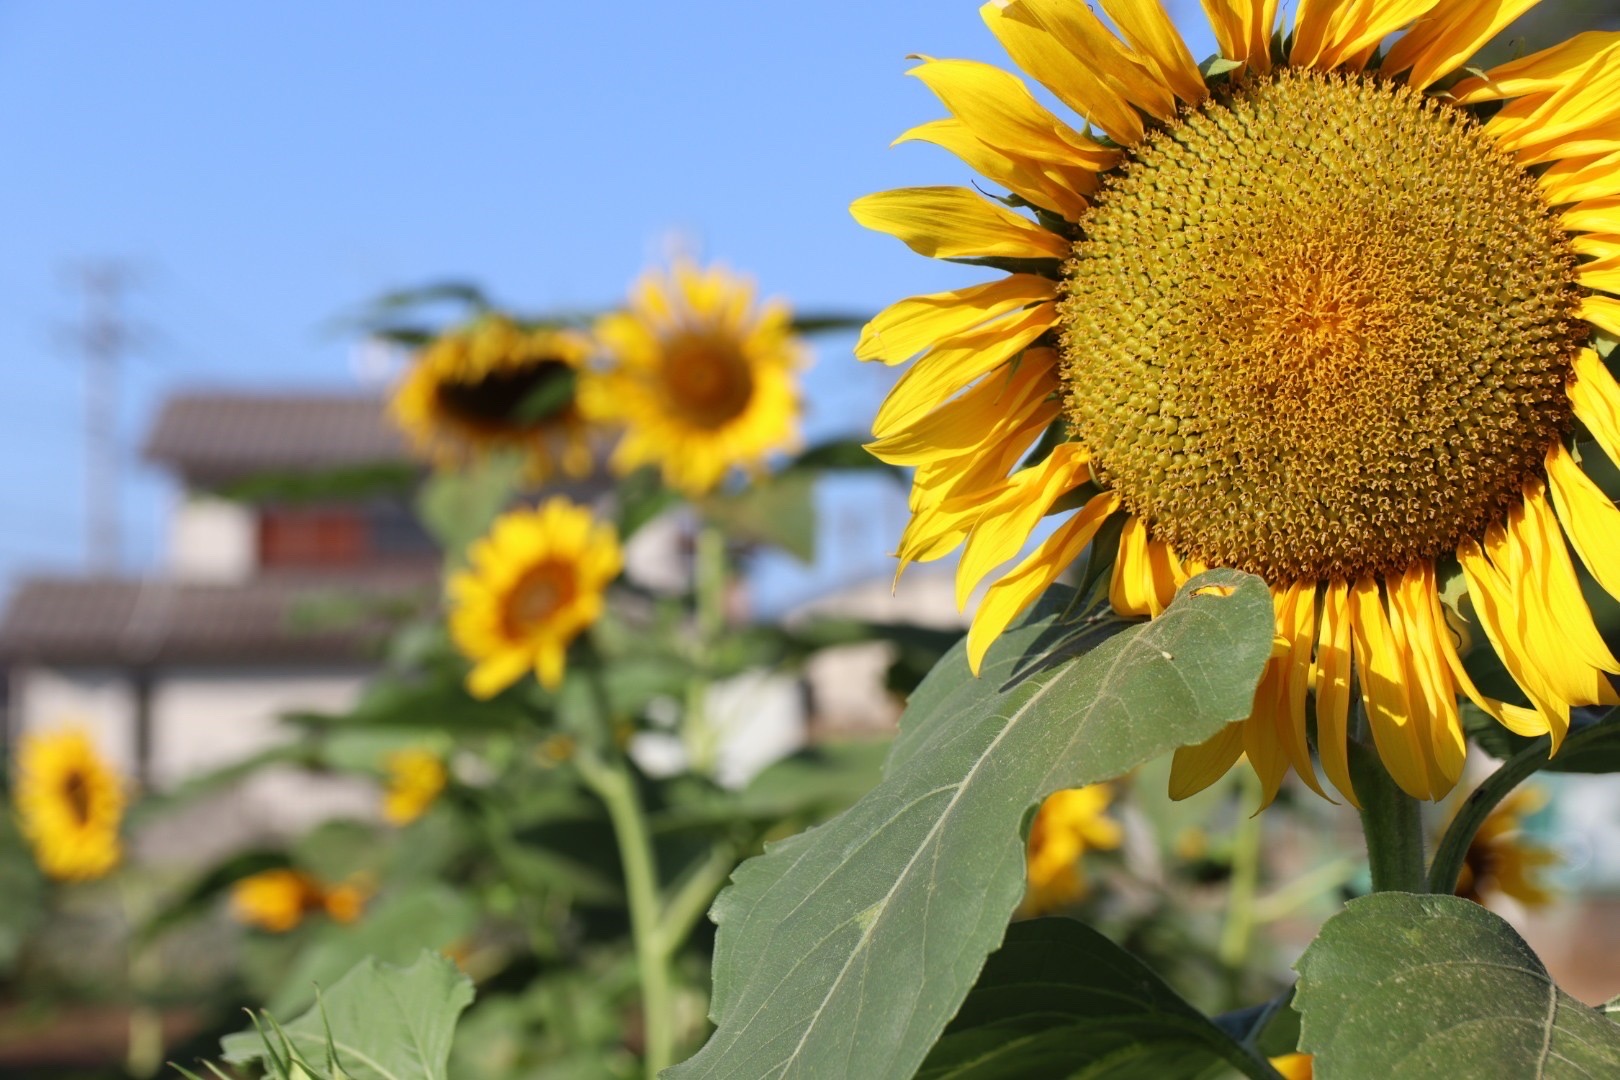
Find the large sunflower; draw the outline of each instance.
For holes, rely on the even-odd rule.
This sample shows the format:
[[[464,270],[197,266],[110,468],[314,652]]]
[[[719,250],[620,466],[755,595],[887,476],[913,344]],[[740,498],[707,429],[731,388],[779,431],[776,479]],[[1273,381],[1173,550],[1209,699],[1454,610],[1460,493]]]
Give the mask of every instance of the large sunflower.
[[[468,691],[481,699],[493,696],[532,670],[548,689],[561,685],[568,645],[601,615],[604,589],[622,568],[622,552],[612,525],[595,522],[589,509],[558,497],[533,510],[512,511],[495,520],[488,535],[469,547],[469,568],[453,575],[446,584],[452,607],[448,624],[457,647],[475,664],[467,678]]]
[[[425,348],[395,392],[391,405],[392,416],[421,452],[440,466],[460,466],[493,451],[514,450],[524,455],[530,480],[540,482],[558,473],[582,477],[593,466],[587,424],[575,402],[575,383],[591,352],[586,336],[566,329],[525,328],[504,315],[488,314],[434,339]]]
[[[1290,768],[1321,792],[1306,740],[1306,694],[1314,686],[1319,756],[1328,780],[1354,802],[1345,749],[1353,667],[1379,754],[1402,789],[1436,799],[1457,783],[1465,754],[1458,693],[1519,734],[1564,737],[1573,707],[1617,702],[1607,675],[1620,669],[1592,623],[1565,539],[1606,589],[1620,596],[1620,513],[1579,466],[1572,439],[1581,424],[1611,458],[1620,455],[1620,391],[1601,360],[1620,328],[1620,239],[1620,35],[1592,33],[1485,73],[1458,78],[1473,53],[1536,0],[1302,0],[1291,32],[1276,34],[1276,0],[1203,0],[1222,52],[1200,69],[1156,0],[1102,0],[1113,27],[1075,0],[997,0],[980,13],[1015,62],[1087,121],[1075,128],[1039,104],[1015,75],[974,61],[925,59],[914,71],[952,114],[900,136],[944,145],[1009,193],[999,204],[963,187],[887,191],[855,202],[854,217],[929,256],[991,265],[1006,273],[986,283],[899,301],[865,327],[857,355],[893,364],[918,356],[877,413],[874,453],[917,470],[901,560],[933,560],[964,544],[957,581],[961,598],[1023,549],[1043,515],[1075,508],[1054,533],[990,586],[968,635],[971,663],[1119,515],[1111,601],[1122,614],[1156,616],[1193,572],[1219,564],[1258,573],[1272,586],[1280,641],[1247,720],[1176,756],[1171,785],[1177,798],[1206,787],[1246,752],[1270,799]],[[1466,592],[1474,620],[1523,691],[1525,705],[1486,698],[1467,677],[1441,605]],[[1055,422],[1062,438],[1045,454],[1025,454]]]
[[[669,272],[649,271],[632,288],[627,308],[601,318],[596,334],[612,358],[609,368],[586,382],[581,403],[593,418],[627,427],[611,461],[621,473],[649,464],[658,466],[668,484],[692,496],[711,492],[735,468],[757,473],[770,454],[797,446],[799,405],[795,373],[804,363],[804,349],[792,331],[791,310],[779,300],[756,305],[753,283],[716,266],[703,270],[679,261]]]
[[[24,736],[18,752],[18,772],[14,797],[22,834],[33,849],[38,866],[49,876],[60,880],[83,881],[100,878],[116,867],[121,858],[120,825],[126,799],[117,773],[100,758],[89,735],[79,728],[58,731]]]

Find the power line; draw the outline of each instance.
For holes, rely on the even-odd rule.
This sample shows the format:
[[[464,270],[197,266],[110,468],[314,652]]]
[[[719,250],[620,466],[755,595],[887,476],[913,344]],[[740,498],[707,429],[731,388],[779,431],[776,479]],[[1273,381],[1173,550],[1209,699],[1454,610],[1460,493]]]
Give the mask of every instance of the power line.
[[[68,329],[68,336],[85,363],[86,514],[86,556],[91,571],[116,572],[120,559],[120,453],[117,423],[119,364],[134,335],[121,310],[124,294],[136,278],[129,265],[108,259],[74,266],[67,271],[71,284],[82,293],[84,304],[82,320]]]

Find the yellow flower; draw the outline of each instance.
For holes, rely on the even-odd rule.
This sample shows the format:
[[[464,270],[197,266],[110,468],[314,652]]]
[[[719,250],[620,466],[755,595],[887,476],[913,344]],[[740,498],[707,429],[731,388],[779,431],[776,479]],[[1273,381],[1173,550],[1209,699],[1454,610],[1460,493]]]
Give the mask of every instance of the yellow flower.
[[[1269,1059],[1271,1066],[1287,1080],[1313,1080],[1313,1055],[1302,1053],[1291,1053]]]
[[[383,817],[392,824],[402,826],[418,819],[437,798],[447,784],[447,771],[442,758],[432,750],[421,748],[407,748],[390,753],[383,759],[386,776],[383,804]]]
[[[295,928],[307,914],[324,909],[326,896],[325,891],[317,880],[305,872],[289,868],[278,868],[251,875],[236,882],[231,889],[230,908],[239,922],[275,933],[285,933]]]
[[[667,484],[693,496],[711,492],[735,468],[758,473],[769,454],[797,446],[799,411],[795,374],[804,361],[803,349],[791,330],[790,309],[779,300],[755,305],[753,284],[716,266],[703,271],[682,260],[667,273],[648,272],[633,287],[627,309],[601,318],[596,335],[612,357],[611,367],[583,383],[580,402],[593,419],[624,424],[627,428],[612,457],[613,468],[624,474],[646,464],[658,465]]]
[[[1116,850],[1123,840],[1119,824],[1103,814],[1112,800],[1112,791],[1105,783],[1055,792],[1044,801],[1031,826],[1027,850],[1028,891],[1021,912],[1028,917],[1063,908],[1085,897],[1088,887],[1082,872],[1081,859],[1087,850]]]
[[[1381,760],[1406,792],[1437,800],[1458,782],[1465,753],[1459,693],[1517,733],[1563,739],[1574,707],[1620,701],[1607,676],[1620,670],[1589,616],[1565,539],[1606,590],[1620,597],[1620,513],[1577,463],[1570,442],[1579,422],[1611,458],[1620,459],[1620,391],[1598,355],[1620,332],[1620,239],[1620,34],[1592,34],[1450,85],[1475,51],[1535,0],[1485,6],[1470,0],[1306,0],[1275,53],[1276,0],[1203,0],[1230,70],[1204,78],[1157,0],[1102,0],[1117,34],[1088,5],[1057,0],[993,0],[980,13],[1014,61],[1085,121],[1074,125],[1042,107],[1017,76],[975,61],[927,59],[912,71],[951,113],[900,137],[941,144],[1010,193],[1005,207],[958,186],[871,194],[853,204],[854,217],[929,256],[986,263],[1006,272],[988,282],[897,302],[867,325],[856,349],[861,359],[911,364],[875,417],[873,451],[885,461],[916,467],[911,520],[898,547],[902,563],[940,558],[960,545],[959,600],[995,573],[968,635],[975,670],[992,641],[1119,515],[1110,601],[1119,613],[1156,617],[1191,574],[1218,564],[1257,573],[1272,587],[1280,642],[1247,719],[1175,755],[1171,794],[1182,798],[1210,784],[1246,753],[1270,801],[1290,767],[1321,793],[1306,737],[1306,696],[1314,688],[1320,762],[1329,781],[1354,802],[1345,749],[1353,668]],[[1471,603],[1471,619],[1515,678],[1527,704],[1487,699],[1465,674],[1440,601],[1440,582],[1455,573]],[[1045,515],[1077,507],[1046,541],[1010,568]],[[1063,440],[1039,461],[1025,454],[1054,423]]]
[[[371,884],[365,876],[360,876],[325,890],[321,900],[321,906],[329,918],[338,923],[347,924],[355,922],[361,917],[373,891]]]
[[[442,467],[464,465],[491,451],[516,450],[525,455],[529,479],[541,482],[559,471],[576,477],[589,473],[592,463],[587,424],[577,406],[573,384],[590,355],[590,343],[584,335],[569,330],[524,328],[505,316],[491,313],[429,342],[395,392],[391,405],[392,415],[422,453]]]
[[[122,852],[119,829],[126,800],[117,774],[98,756],[89,735],[79,728],[24,736],[18,752],[18,771],[14,799],[21,830],[43,872],[56,880],[85,881],[103,877],[118,865]]]
[[[1523,831],[1523,819],[1545,806],[1545,795],[1535,788],[1519,788],[1503,800],[1488,816],[1470,843],[1454,893],[1458,896],[1483,904],[1485,895],[1498,893],[1511,897],[1530,908],[1550,904],[1554,896],[1536,877],[1537,870],[1559,863],[1556,853],[1526,841]]]
[[[513,511],[497,519],[488,535],[469,548],[469,569],[455,573],[447,583],[451,603],[450,630],[457,647],[475,664],[466,681],[469,692],[480,698],[492,697],[532,669],[545,687],[554,689],[561,683],[567,647],[578,634],[596,620],[602,611],[604,587],[621,571],[622,555],[613,526],[594,522],[589,509],[555,497],[536,510]]]

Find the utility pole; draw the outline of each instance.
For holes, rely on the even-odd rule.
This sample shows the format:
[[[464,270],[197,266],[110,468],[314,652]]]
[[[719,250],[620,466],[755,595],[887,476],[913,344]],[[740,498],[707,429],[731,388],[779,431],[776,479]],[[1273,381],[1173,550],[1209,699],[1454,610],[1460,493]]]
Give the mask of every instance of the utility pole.
[[[120,561],[119,446],[117,425],[119,362],[131,342],[132,334],[121,312],[123,295],[135,278],[130,268],[113,260],[81,264],[69,270],[71,282],[84,296],[83,322],[68,329],[71,342],[85,363],[86,551],[88,566],[93,572],[116,573]]]

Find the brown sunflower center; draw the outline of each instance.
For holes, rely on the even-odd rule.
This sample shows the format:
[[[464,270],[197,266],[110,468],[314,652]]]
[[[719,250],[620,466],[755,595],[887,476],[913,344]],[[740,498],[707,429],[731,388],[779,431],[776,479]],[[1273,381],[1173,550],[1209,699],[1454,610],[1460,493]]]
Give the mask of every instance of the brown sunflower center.
[[[540,427],[573,408],[576,368],[562,360],[544,359],[522,367],[492,371],[473,381],[448,381],[440,383],[436,390],[439,403],[445,410],[467,422],[493,429],[528,430]]]
[[[673,410],[690,424],[705,429],[717,429],[732,421],[746,410],[753,396],[754,380],[748,361],[732,342],[700,334],[687,334],[667,344],[662,373],[663,390]]]
[[[578,591],[578,581],[572,564],[559,560],[545,560],[528,569],[510,590],[504,612],[506,631],[511,638],[522,638],[545,622],[574,599]]]
[[[1572,421],[1563,383],[1585,334],[1569,244],[1533,181],[1465,114],[1385,81],[1285,71],[1190,113],[1136,149],[1081,222],[1060,303],[1067,415],[1074,437],[1094,452],[1101,479],[1181,555],[1256,572],[1273,582],[1394,572],[1443,554],[1505,512]]]
[[[61,796],[75,825],[81,827],[88,825],[91,820],[91,785],[89,777],[80,769],[76,768],[64,775],[61,786]]]

